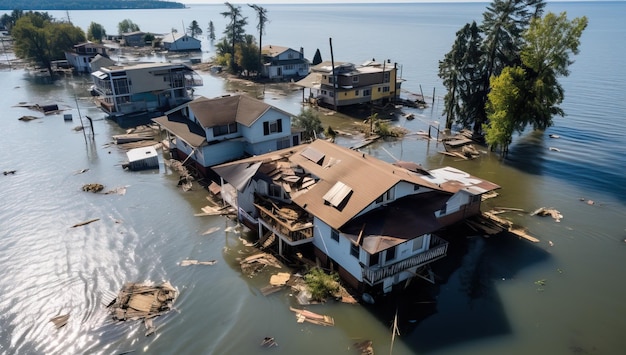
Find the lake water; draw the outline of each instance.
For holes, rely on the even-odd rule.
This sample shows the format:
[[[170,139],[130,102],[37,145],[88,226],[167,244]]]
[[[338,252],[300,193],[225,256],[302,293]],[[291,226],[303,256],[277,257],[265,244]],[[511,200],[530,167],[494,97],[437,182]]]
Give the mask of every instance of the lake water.
[[[626,56],[625,2],[549,3],[550,12],[567,11],[569,18],[586,15],[590,20],[569,78],[562,79],[566,99],[562,106],[568,116],[555,119],[555,126],[542,133],[529,133],[516,137],[506,161],[487,153],[475,161],[459,161],[438,153],[444,147],[411,134],[402,140],[376,143],[364,150],[384,160],[412,160],[430,168],[452,165],[502,185],[499,197],[486,202],[485,209],[499,205],[531,211],[542,206],[557,208],[564,216],[560,222],[523,213],[504,214],[542,241],[536,244],[514,239],[474,237],[455,241],[447,259],[433,267],[439,279],[435,287],[413,282],[408,298],[392,295],[375,306],[330,303],[308,307],[312,311],[334,316],[334,328],[298,323],[288,307],[296,303],[288,290],[265,297],[258,290],[267,284],[272,269],[250,278],[242,274],[236,260],[255,251],[241,243],[235,222],[222,217],[194,217],[206,203],[207,192],[197,186],[188,193],[177,188],[178,176],[161,162],[159,171],[129,172],[120,168],[126,153],[107,143],[122,130],[103,116],[88,96],[89,77],[77,77],[43,85],[22,70],[0,71],[2,86],[1,104],[0,171],[17,170],[14,175],[0,175],[0,270],[0,352],[7,354],[149,353],[220,354],[356,354],[353,343],[370,338],[376,353],[390,353],[392,315],[398,310],[399,334],[393,344],[393,354],[621,354],[626,348],[626,285],[623,281],[626,264],[626,124],[626,69],[620,60]],[[309,59],[319,47],[324,59],[329,59],[329,38],[333,38],[334,59],[358,63],[376,57],[401,64],[405,90],[431,96],[434,88],[435,103],[426,110],[413,110],[416,120],[394,122],[415,133],[440,120],[442,87],[437,77],[437,63],[450,48],[456,31],[472,20],[479,21],[487,4],[266,5],[270,20],[263,42],[303,49]],[[113,323],[104,306],[127,281],[169,281],[181,291],[174,311],[155,319],[156,334],[145,338],[143,325],[137,322]],[[72,22],[86,29],[91,21],[99,22],[112,34],[121,20],[131,18],[143,31],[166,32],[197,20],[204,29],[211,19],[221,37],[224,6],[200,5],[178,10],[70,11]],[[23,115],[42,115],[15,105],[21,102],[57,103],[75,118],[70,124],[57,114],[26,122],[16,120]],[[301,92],[265,91],[265,101],[297,115]],[[240,89],[204,72],[204,85],[195,93],[210,97]],[[102,182],[107,190],[127,186],[126,195],[96,195],[80,191],[83,183]],[[95,136],[93,141],[74,129],[86,115],[94,119]],[[49,321],[50,317],[70,313],[69,323],[57,331]],[[183,259],[218,260],[214,266],[179,266]],[[258,346],[265,335],[275,337],[279,346],[268,350]],[[250,33],[254,33],[255,14],[246,6]],[[326,116],[323,121],[334,126],[351,124]],[[96,217],[100,220],[77,229],[70,226]],[[205,40],[205,59],[213,54],[209,43]],[[220,230],[207,236],[202,233],[216,226]],[[51,12],[57,18],[67,17],[66,12]]]

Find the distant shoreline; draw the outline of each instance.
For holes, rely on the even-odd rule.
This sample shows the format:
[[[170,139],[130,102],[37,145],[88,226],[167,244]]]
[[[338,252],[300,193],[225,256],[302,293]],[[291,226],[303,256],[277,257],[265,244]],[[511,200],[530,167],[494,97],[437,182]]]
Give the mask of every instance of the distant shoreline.
[[[69,0],[57,2],[53,2],[38,0],[0,0],[0,11],[11,11],[17,9],[25,11],[39,11],[62,10],[119,10],[142,9],[174,9],[187,8],[183,3],[169,1],[155,0],[111,0],[104,2],[94,2],[83,0]]]

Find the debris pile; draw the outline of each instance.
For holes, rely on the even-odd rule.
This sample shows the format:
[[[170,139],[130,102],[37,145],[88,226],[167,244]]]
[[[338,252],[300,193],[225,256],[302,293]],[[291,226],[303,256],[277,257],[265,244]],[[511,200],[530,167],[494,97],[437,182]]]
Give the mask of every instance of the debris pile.
[[[165,164],[180,175],[178,186],[181,186],[184,192],[191,190],[192,186],[192,183],[194,179],[182,162],[174,159],[165,160]]]
[[[213,265],[217,263],[217,261],[216,260],[202,261],[190,259],[186,259],[186,260],[181,261],[180,266],[199,265]]]
[[[120,291],[115,299],[109,303],[108,307],[114,320],[124,321],[129,320],[150,319],[165,313],[170,310],[177,296],[177,290],[168,282],[164,282],[158,285],[154,285],[141,283],[126,283]]]
[[[542,207],[538,209],[531,213],[531,217],[536,215],[541,216],[551,216],[556,222],[560,222],[560,221],[563,217],[563,215],[557,210],[553,208],[550,208]]]
[[[101,192],[104,188],[105,187],[101,184],[97,183],[91,183],[83,185],[82,190],[86,192],[90,192],[95,193]]]
[[[326,326],[334,326],[334,319],[330,316],[318,314],[307,310],[292,308],[294,307],[290,307],[291,311],[295,312],[298,323],[308,322],[314,324]]]
[[[244,259],[240,262],[242,272],[249,276],[252,276],[264,269],[267,266],[278,268],[283,268],[280,262],[277,258],[270,254],[264,253],[260,253],[248,257]]]

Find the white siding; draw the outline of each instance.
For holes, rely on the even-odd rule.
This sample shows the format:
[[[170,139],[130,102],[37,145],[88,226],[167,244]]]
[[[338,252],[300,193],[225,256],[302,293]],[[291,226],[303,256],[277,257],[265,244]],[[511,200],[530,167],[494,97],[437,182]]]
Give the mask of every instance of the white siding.
[[[325,253],[359,281],[362,281],[362,274],[361,267],[359,263],[360,260],[350,254],[350,247],[352,243],[350,240],[340,235],[339,242],[331,239],[331,228],[326,224],[315,217],[314,222],[315,227],[313,243],[316,247]],[[364,259],[365,253],[360,249],[360,257]]]

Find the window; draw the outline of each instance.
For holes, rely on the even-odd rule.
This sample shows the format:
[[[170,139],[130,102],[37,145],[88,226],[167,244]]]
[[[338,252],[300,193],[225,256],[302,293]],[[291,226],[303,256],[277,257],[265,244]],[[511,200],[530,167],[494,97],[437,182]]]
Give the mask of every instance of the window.
[[[384,88],[383,86],[383,92],[389,92],[390,90],[389,86],[385,86]]]
[[[389,82],[390,80],[390,74],[389,72],[385,72],[384,75],[384,82]]]
[[[423,243],[424,237],[422,236],[419,237],[413,240],[413,246],[412,251],[415,252],[423,248]]]
[[[329,96],[332,97],[334,97],[334,92],[330,91],[332,92],[329,92]]]
[[[359,96],[359,90],[355,90],[355,96]]]
[[[329,76],[328,79],[329,79],[329,83],[334,83],[334,77],[333,76]]]
[[[378,197],[375,202],[378,204],[382,203],[384,201],[383,196],[384,195],[382,195]]]
[[[396,246],[394,246],[386,250],[386,252],[385,261],[387,262],[391,260],[395,259],[396,255]]]
[[[359,81],[359,77],[357,76],[353,76],[352,78],[352,82],[354,83],[358,83]]]
[[[331,229],[331,239],[337,242],[339,242],[339,232],[337,230],[333,229]]]
[[[350,243],[350,254],[353,256],[358,259],[359,257],[360,250],[360,246],[358,245],[353,244],[355,243]]]
[[[127,81],[125,78],[121,78],[123,79],[114,79],[113,82],[114,90],[117,95],[127,94],[129,93],[129,89]]]
[[[279,119],[278,120],[265,122],[263,124],[264,135],[269,135],[269,134],[282,132],[282,121],[283,120]]]
[[[395,198],[395,194],[394,189],[392,186],[386,193],[386,200],[389,201],[393,200]]]
[[[446,214],[447,204],[444,204],[440,211],[441,215],[442,215]]]
[[[294,65],[285,65],[284,68],[286,70],[292,70],[294,69]]]
[[[420,186],[418,185],[413,185],[413,190],[416,191],[420,189]]]
[[[379,259],[380,253],[377,253],[370,255],[369,266],[379,265]]]
[[[363,92],[363,96],[370,96],[371,94],[371,93],[370,89],[365,89]]]
[[[216,137],[229,134],[232,133],[236,133],[237,131],[237,123],[231,123],[231,124],[219,126],[216,126],[212,128],[213,132],[213,136]]]

